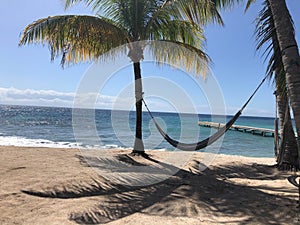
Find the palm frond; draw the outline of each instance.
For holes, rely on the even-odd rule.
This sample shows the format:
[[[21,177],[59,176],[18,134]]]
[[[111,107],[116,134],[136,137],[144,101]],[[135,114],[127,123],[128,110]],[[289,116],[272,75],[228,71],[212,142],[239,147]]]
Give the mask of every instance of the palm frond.
[[[51,50],[51,58],[52,60],[59,55],[63,55],[63,60],[65,60],[69,63],[76,63],[80,61],[85,61],[96,60],[104,53],[127,42],[127,34],[125,30],[116,26],[112,21],[100,17],[88,16],[62,15],[64,16],[56,16],[44,18],[32,23],[25,28],[23,35],[20,41],[19,45],[40,43],[49,45]]]
[[[228,7],[230,8],[236,5],[237,4],[243,3],[245,1],[243,0],[212,0],[218,9],[219,8],[228,8]]]
[[[163,62],[169,63],[180,67],[184,67],[187,71],[194,72],[198,74],[202,74],[204,77],[208,69],[208,65],[210,61],[209,57],[202,50],[205,44],[205,39],[203,30],[198,26],[187,21],[172,20],[166,23],[156,23],[152,24],[152,28],[149,32],[148,36],[148,40],[158,41],[158,43],[154,42],[153,41],[151,50],[153,55],[158,61]],[[158,49],[154,49],[155,46]]]
[[[271,10],[267,2],[264,2],[263,8],[259,13],[259,15],[256,20],[256,26],[255,30],[256,40],[256,50],[258,51],[262,49],[264,49],[263,53],[261,54],[265,57],[264,61],[269,61],[266,73],[270,75],[271,78],[273,74],[277,67],[281,66],[275,62],[276,54],[280,54],[280,50],[278,53],[278,42],[274,23]]]
[[[161,5],[154,14],[153,19],[160,18],[160,14],[165,15],[167,11],[172,18],[179,20],[186,20],[201,26],[207,24],[211,22],[221,24],[223,25],[223,21],[216,7],[215,3],[211,0],[167,0],[165,1],[160,1]]]
[[[149,1],[141,0],[126,0],[128,1],[117,0],[111,1],[107,0],[102,2],[102,12],[105,17],[113,19],[117,23],[121,26],[127,29],[131,36],[134,42],[136,41],[144,39],[145,26],[148,22],[153,16],[154,11],[157,10],[158,5],[157,0],[147,0]]]
[[[245,11],[247,11],[250,7],[250,6],[256,2],[256,0],[248,0],[246,4]]]
[[[204,43],[205,43],[205,39],[203,29],[200,28],[200,27],[186,21],[173,20],[166,23],[165,22],[157,21],[155,21],[154,25],[153,23],[150,31],[149,29],[148,39],[153,40],[162,40],[177,41],[191,45],[200,49],[202,48]]]
[[[262,55],[265,59],[263,60],[268,61],[266,72],[267,76],[268,74],[271,81],[275,82],[278,94],[284,94],[286,91],[286,85],[285,74],[279,43],[277,36],[275,24],[273,18],[272,12],[268,1],[267,0],[263,3],[263,7],[259,14],[259,15],[256,21],[256,27],[255,31],[256,39],[256,51],[264,49]]]
[[[205,78],[209,70],[209,65],[211,61],[207,54],[199,49],[191,45],[177,41],[164,40],[162,41],[154,41],[150,42],[149,46],[149,50],[158,63],[159,65],[165,63],[166,63],[176,68],[184,68],[188,72],[195,73],[193,74],[199,75],[199,74]]]
[[[101,5],[101,3],[107,0],[65,0],[65,10],[69,8],[75,4],[82,2],[86,4],[87,6],[91,6],[93,10],[97,12],[100,11],[99,5],[100,7]]]

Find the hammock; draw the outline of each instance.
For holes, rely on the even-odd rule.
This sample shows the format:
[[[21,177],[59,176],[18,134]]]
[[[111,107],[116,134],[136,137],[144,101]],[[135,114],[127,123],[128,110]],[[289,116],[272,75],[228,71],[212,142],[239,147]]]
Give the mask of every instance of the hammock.
[[[148,107],[144,99],[142,99],[143,102],[149,114],[153,120],[156,127],[165,140],[174,147],[181,150],[186,151],[194,151],[202,149],[208,146],[216,141],[222,136],[223,136],[226,131],[232,126],[242,113],[244,109],[248,104],[253,97],[264,82],[266,80],[267,76],[261,81],[261,82],[240,110],[235,114],[231,120],[227,122],[225,126],[221,127],[216,133],[209,137],[203,140],[196,143],[184,143],[177,141],[173,139],[161,128],[151,112]]]

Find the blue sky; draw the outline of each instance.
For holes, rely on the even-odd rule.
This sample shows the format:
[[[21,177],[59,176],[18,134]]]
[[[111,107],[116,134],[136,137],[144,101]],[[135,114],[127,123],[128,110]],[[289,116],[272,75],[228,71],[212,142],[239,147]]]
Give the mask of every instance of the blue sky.
[[[83,76],[88,70],[91,64],[87,63],[72,66],[62,70],[59,64],[60,59],[50,63],[50,54],[47,46],[36,45],[17,47],[21,32],[28,24],[40,18],[61,14],[90,14],[90,10],[79,4],[64,12],[63,0],[27,0],[23,1],[15,0],[1,2],[0,27],[1,27],[0,44],[1,53],[0,58],[0,104],[21,104],[55,106],[72,106],[73,98]],[[261,8],[261,0],[257,2],[245,15],[243,5],[226,12],[221,12],[226,26],[209,25],[205,30],[207,41],[206,51],[214,62],[211,69],[219,84],[224,97],[227,114],[234,114],[243,104],[264,76],[265,65],[259,53],[255,53],[255,39],[253,35],[254,25],[253,21]],[[145,65],[143,71],[146,77],[154,74],[160,75],[181,85],[197,105],[205,105],[205,99],[193,84],[193,80],[184,76],[178,71],[166,69],[151,68]],[[266,116],[274,116],[275,104],[273,93],[274,87],[265,83],[245,111],[243,115]],[[128,85],[132,80],[132,75],[122,70],[115,78],[110,81],[98,100],[98,107],[107,108],[112,104],[122,85]],[[300,42],[300,10],[299,3],[294,0],[286,0],[295,23],[297,41]],[[169,111],[169,107],[153,102],[152,110]],[[198,107],[198,113],[209,113],[205,107]]]

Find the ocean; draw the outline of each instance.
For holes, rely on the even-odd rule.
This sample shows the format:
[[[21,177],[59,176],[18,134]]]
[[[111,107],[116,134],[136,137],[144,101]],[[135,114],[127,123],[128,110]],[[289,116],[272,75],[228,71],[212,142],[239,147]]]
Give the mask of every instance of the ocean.
[[[108,149],[113,148],[130,148],[133,146],[135,125],[135,112],[83,109],[78,110],[72,115],[72,108],[67,108],[0,105],[0,146],[22,146],[60,148],[104,148]],[[227,122],[232,116],[221,117],[221,116],[183,114],[155,112],[153,114],[156,119],[172,138],[187,143],[193,143],[204,139],[217,131],[217,129],[197,126],[199,121]],[[274,157],[274,138],[229,130],[219,142],[217,146],[213,145],[207,148],[199,151],[210,151],[217,152],[221,154],[236,155],[256,157]],[[156,129],[154,124],[151,118],[147,112],[143,112],[143,137],[145,145],[145,149],[152,149],[168,151],[177,150],[164,140]],[[265,128],[274,129],[274,118],[241,116],[234,124]],[[87,118],[90,114],[93,118]]]

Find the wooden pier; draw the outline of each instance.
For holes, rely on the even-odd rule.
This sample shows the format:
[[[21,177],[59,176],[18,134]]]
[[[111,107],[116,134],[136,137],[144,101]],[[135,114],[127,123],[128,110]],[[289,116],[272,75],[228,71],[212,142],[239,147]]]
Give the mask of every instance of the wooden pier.
[[[262,128],[246,126],[238,125],[232,125],[229,130],[233,130],[246,133],[250,133],[256,135],[260,135],[266,137],[274,137],[275,133],[275,130],[271,129]],[[217,128],[217,129],[222,127],[226,125],[223,123],[209,122],[203,121],[199,121],[198,124],[199,126],[208,127]]]

